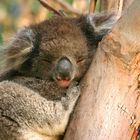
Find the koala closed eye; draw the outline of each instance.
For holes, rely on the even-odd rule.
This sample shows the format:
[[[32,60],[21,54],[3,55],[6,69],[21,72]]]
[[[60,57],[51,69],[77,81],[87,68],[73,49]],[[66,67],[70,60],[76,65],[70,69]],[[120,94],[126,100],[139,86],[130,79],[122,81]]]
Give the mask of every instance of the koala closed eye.
[[[79,64],[85,61],[87,61],[85,60],[89,57],[79,57],[76,62],[78,63],[76,64]]]
[[[51,64],[52,62],[52,60],[45,58],[40,59],[43,61]]]

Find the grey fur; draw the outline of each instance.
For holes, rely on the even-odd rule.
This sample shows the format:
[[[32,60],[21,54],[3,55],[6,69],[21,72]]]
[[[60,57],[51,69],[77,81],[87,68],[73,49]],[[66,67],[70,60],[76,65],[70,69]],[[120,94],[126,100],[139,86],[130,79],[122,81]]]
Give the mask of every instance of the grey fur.
[[[69,119],[69,116],[80,93],[79,88],[75,86],[68,89],[67,94],[64,98],[63,96],[60,100],[50,101],[52,100],[47,100],[36,92],[35,92],[24,86],[22,86],[16,83],[8,81],[4,81],[0,83],[0,89],[1,93],[0,100],[0,139],[3,140],[16,140],[14,139],[21,140],[33,140],[40,136],[40,139],[46,136],[47,137],[51,136],[50,137],[62,135],[64,132]],[[34,137],[30,137],[30,136],[31,131],[34,135]]]
[[[0,140],[56,140],[61,139],[65,131],[71,113],[80,94],[80,89],[76,81],[79,81],[83,77],[91,62],[97,47],[97,44],[102,38],[109,31],[113,25],[114,20],[112,20],[109,16],[103,15],[99,16],[104,19],[100,21],[98,17],[92,16],[94,17],[85,16],[78,18],[57,17],[50,20],[45,21],[41,23],[24,28],[17,33],[7,47],[0,50],[0,80],[3,82],[0,82]],[[71,70],[69,70],[69,79],[70,83],[67,88],[63,88],[59,85],[60,83],[56,76],[57,72],[56,66],[61,58],[67,58],[71,64]],[[109,22],[109,26],[105,25]]]

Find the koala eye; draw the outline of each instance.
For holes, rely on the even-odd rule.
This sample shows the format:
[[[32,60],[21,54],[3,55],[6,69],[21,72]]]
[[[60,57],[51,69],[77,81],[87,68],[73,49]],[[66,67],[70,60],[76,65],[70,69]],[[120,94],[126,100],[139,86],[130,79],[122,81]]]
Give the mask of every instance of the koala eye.
[[[84,57],[79,57],[76,62],[78,64],[84,62],[86,58]]]
[[[55,57],[51,56],[53,55],[50,55],[46,54],[48,55],[44,54],[41,58],[41,60],[47,63],[53,63],[51,62],[55,61]]]
[[[52,63],[52,61],[46,58],[45,58],[41,60],[48,63]]]
[[[46,50],[41,50],[40,48],[39,58],[40,56],[41,61],[43,61],[47,63],[52,63],[55,59],[54,55],[52,54],[50,54],[50,52]]]

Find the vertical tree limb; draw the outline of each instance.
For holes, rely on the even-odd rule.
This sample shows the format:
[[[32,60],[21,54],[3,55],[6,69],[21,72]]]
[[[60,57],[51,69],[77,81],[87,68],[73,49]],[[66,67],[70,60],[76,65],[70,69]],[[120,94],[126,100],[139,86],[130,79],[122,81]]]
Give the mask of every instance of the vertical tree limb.
[[[121,2],[125,0],[101,0],[101,9],[99,10],[104,11],[108,11],[117,10],[117,12],[120,6],[120,3],[123,3]]]
[[[96,6],[96,4],[97,0],[90,0],[89,13],[90,14],[94,13]]]
[[[124,0],[123,5],[123,10],[126,9],[131,5],[134,0]]]
[[[118,13],[118,17],[120,17],[121,16],[123,11],[128,8],[133,1],[134,0],[101,0],[101,6],[100,11],[106,11],[110,12],[111,11],[116,11],[114,12]]]
[[[140,9],[140,0],[135,0],[132,4],[128,10],[119,21],[113,29],[111,33],[108,34],[101,43],[98,49],[95,57],[87,74],[85,78],[81,84],[84,85],[81,97],[77,105],[73,116],[65,135],[64,140],[115,140],[130,140],[134,131],[135,131],[140,123],[140,74],[140,37],[140,18],[138,18],[140,15],[139,9]]]

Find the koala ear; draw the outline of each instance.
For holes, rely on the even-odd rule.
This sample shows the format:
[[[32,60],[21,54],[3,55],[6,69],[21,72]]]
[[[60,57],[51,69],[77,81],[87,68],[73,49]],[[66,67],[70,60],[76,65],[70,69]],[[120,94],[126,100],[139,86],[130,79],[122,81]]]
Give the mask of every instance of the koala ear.
[[[81,18],[82,22],[81,23],[81,28],[87,38],[87,39],[91,46],[92,45],[97,45],[99,41],[101,41],[104,36],[111,30],[113,25],[115,24],[117,20],[117,15],[116,17],[115,13],[107,14],[109,13],[101,13],[99,14],[87,15]]]
[[[4,73],[8,73],[9,71],[18,69],[30,56],[35,48],[37,40],[36,38],[37,34],[33,28],[28,27],[20,30],[13,36],[10,42],[2,47],[0,51],[0,75],[3,75]]]
[[[28,59],[28,58],[33,50],[34,50],[35,45],[36,41],[36,34],[34,30],[28,27],[27,28],[23,28],[18,31],[13,37],[11,40],[11,41],[8,46],[6,53],[7,53],[7,57],[9,57],[9,61],[11,59],[15,60],[15,61],[17,63],[13,64],[18,66],[21,62],[21,64]],[[17,58],[18,60],[16,60]],[[19,62],[17,61],[19,60]]]

